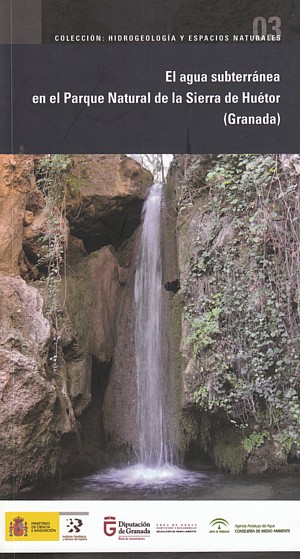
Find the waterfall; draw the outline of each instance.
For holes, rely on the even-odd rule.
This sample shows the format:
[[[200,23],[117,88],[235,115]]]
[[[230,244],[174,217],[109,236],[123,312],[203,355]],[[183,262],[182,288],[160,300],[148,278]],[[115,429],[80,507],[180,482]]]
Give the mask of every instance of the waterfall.
[[[135,357],[138,393],[138,423],[139,445],[138,455],[140,463],[148,467],[159,467],[171,462],[170,446],[167,439],[165,415],[164,394],[164,380],[162,360],[162,268],[160,228],[160,213],[162,190],[162,184],[154,184],[144,205],[143,212],[144,217],[139,259],[136,273],[134,293],[135,301]]]

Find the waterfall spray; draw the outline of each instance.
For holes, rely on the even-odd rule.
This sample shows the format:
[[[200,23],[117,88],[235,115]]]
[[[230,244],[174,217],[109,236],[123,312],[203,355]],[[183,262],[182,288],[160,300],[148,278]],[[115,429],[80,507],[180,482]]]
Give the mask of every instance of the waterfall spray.
[[[160,213],[162,190],[162,184],[154,184],[144,205],[143,212],[144,220],[138,265],[135,280],[135,355],[138,393],[138,417],[139,447],[138,454],[140,462],[147,467],[159,467],[172,461],[170,447],[166,430],[164,392],[164,373],[162,365],[162,268],[160,226]]]
[[[172,414],[170,380],[166,366],[166,346],[166,339],[162,324],[166,322],[166,317],[163,317],[164,297],[162,269],[161,230],[161,215],[162,184],[153,184],[143,208],[143,225],[134,287],[135,351],[135,369],[137,381],[137,406],[138,446],[135,450],[138,457],[138,463],[122,468],[111,468],[95,476],[95,482],[103,482],[107,488],[112,484],[118,487],[127,486],[148,487],[152,486],[169,487],[173,485],[185,485],[191,483],[194,478],[193,474],[173,464],[173,456],[176,456],[176,442],[173,434],[172,415],[167,417],[167,411]],[[196,475],[197,483],[202,474]]]

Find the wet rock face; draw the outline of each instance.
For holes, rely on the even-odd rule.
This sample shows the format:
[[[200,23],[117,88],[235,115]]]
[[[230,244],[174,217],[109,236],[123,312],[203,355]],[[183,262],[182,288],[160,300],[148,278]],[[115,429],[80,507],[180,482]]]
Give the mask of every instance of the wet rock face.
[[[25,217],[25,210],[28,198],[35,188],[35,181],[33,173],[33,160],[32,156],[17,155],[0,155],[0,273],[10,275],[19,275],[18,259],[22,248],[22,243],[23,221]]]
[[[151,174],[141,168],[139,164],[127,157],[114,155],[76,156],[72,172],[66,176],[69,193],[67,212],[71,228],[61,212],[61,226],[64,231],[64,246],[67,252],[65,269],[60,271],[63,277],[56,295],[56,303],[49,312],[49,283],[40,279],[47,274],[47,263],[41,267],[39,259],[47,245],[48,219],[45,194],[38,189],[35,178],[39,157],[25,156],[0,156],[0,275],[0,324],[0,479],[1,493],[7,495],[42,479],[77,472],[84,473],[104,464],[107,458],[105,453],[106,435],[104,431],[102,405],[117,341],[117,319],[128,281],[134,245],[132,234],[139,223],[142,204],[152,180]],[[133,354],[130,346],[127,355]],[[117,375],[122,375],[122,365]]]
[[[47,215],[42,211],[34,215],[32,212],[32,219],[29,221],[27,217],[25,223],[24,221],[23,240],[23,249],[26,257],[28,261],[35,265],[38,261],[44,243],[43,238],[46,233],[47,229]],[[26,217],[28,213],[26,212]]]
[[[298,269],[290,266],[299,252],[299,240],[289,222],[289,214],[294,222],[298,221],[293,212],[297,213],[299,193],[299,156],[225,155],[215,156],[179,156],[174,174],[178,213],[176,231],[177,235],[180,289],[175,297],[180,298],[181,315],[180,326],[176,325],[181,359],[181,372],[183,381],[181,422],[182,448],[186,455],[192,449],[195,455],[206,452],[218,467],[231,472],[261,473],[299,467],[299,450],[297,441],[299,425],[290,412],[290,397],[292,384],[295,406],[300,405],[297,390],[299,383],[299,348],[297,335],[299,323],[298,290],[289,287],[298,285]],[[283,230],[287,236],[283,242]]]
[[[77,168],[74,175],[73,197],[69,198],[67,210],[68,219],[71,227],[71,233],[82,240],[87,251],[91,252],[97,250],[103,246],[111,245],[116,249],[133,234],[139,224],[142,206],[148,189],[152,181],[151,173],[142,168],[139,163],[125,156],[113,155],[78,156],[75,160]],[[80,196],[76,196],[76,187],[80,190]]]
[[[50,324],[42,312],[43,302],[42,298],[36,289],[27,285],[21,278],[11,278],[0,276],[0,313],[1,319],[0,342],[0,391],[1,395],[0,422],[1,443],[0,480],[2,491],[9,494],[12,490],[14,481],[15,489],[31,481],[37,476],[43,477],[47,473],[57,471],[60,459],[58,449],[64,436],[74,434],[76,424],[70,400],[64,389],[63,382],[57,383],[47,365],[48,352],[51,339]],[[75,446],[76,437],[72,441]]]
[[[116,343],[114,351],[112,365],[103,405],[104,417],[104,425],[109,444],[114,448],[130,447],[136,448],[138,443],[137,438],[136,422],[137,410],[137,391],[135,373],[134,346],[134,280],[137,256],[137,250],[135,250],[132,264],[128,274],[128,279],[122,291],[118,313],[116,317]]]
[[[0,343],[13,351],[18,350],[20,345],[28,355],[32,352],[40,356],[41,360],[47,356],[47,351],[50,339],[50,325],[47,319],[43,315],[43,302],[42,298],[36,289],[27,285],[26,282],[19,278],[11,278],[0,275],[0,286],[1,290],[0,305],[1,324],[0,337]],[[24,340],[21,339],[24,334]]]
[[[251,474],[264,473],[270,471],[288,471],[289,467],[287,465],[286,461],[286,457],[279,445],[273,442],[272,443],[268,441],[262,447],[251,452],[247,460],[247,473]],[[294,468],[290,468],[291,471]]]
[[[119,277],[119,270],[123,270],[119,266],[116,258],[108,247],[104,247],[98,251],[92,253],[73,266],[72,271],[67,279],[67,305],[70,317],[75,328],[80,346],[86,353],[93,356],[101,362],[107,362],[112,359],[116,338],[116,316],[122,290]]]

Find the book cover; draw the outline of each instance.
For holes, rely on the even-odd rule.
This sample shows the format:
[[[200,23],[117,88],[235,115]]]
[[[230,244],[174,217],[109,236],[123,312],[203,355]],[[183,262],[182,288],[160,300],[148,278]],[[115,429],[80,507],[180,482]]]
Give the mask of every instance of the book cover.
[[[299,172],[299,8],[296,2],[267,1],[135,0],[1,0],[0,59],[2,75],[0,137],[0,305],[1,453],[0,552],[7,558],[26,554],[75,557],[88,553],[98,557],[128,554],[134,557],[164,553],[171,557],[270,558],[299,556],[299,415]]]

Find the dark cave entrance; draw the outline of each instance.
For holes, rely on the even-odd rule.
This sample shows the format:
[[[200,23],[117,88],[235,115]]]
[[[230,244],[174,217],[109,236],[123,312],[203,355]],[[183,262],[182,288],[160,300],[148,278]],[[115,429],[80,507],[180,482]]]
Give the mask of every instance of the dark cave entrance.
[[[93,356],[92,359],[91,384],[91,401],[90,405],[80,418],[81,430],[81,461],[85,472],[88,470],[92,471],[104,465],[108,460],[105,450],[106,443],[103,420],[103,413],[102,409],[105,392],[108,382],[111,365],[111,361],[107,362],[102,362]]]

